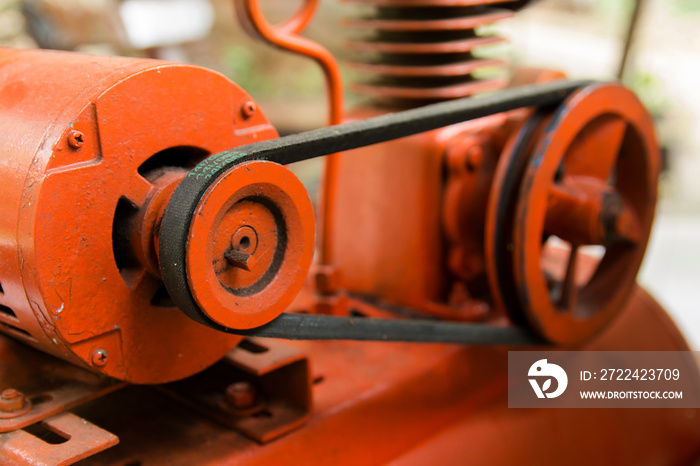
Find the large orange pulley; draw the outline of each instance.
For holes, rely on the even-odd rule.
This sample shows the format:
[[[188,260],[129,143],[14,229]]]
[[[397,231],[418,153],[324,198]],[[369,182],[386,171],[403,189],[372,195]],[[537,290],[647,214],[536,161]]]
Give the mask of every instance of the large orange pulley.
[[[647,244],[656,205],[659,153],[651,118],[645,108],[632,92],[617,84],[596,84],[583,89],[573,95],[553,113],[540,111],[532,116],[510,142],[498,165],[487,217],[486,247],[490,282],[497,304],[505,308],[515,322],[527,324],[548,341],[563,344],[577,344],[590,339],[609,323],[623,307],[632,290]],[[588,245],[604,251],[593,273],[583,277],[580,258]],[[553,237],[569,252],[565,261],[552,261]]]

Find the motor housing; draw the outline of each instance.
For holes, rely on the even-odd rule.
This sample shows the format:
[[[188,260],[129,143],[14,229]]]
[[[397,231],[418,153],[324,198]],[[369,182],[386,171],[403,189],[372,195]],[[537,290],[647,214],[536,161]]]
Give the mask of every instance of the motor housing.
[[[4,84],[0,90],[0,266],[0,330],[43,351],[110,376],[133,383],[161,383],[182,378],[201,371],[225,355],[241,338],[220,332],[191,320],[172,304],[160,278],[155,240],[164,205],[177,184],[196,164],[211,154],[278,135],[248,94],[219,73],[197,67],[152,60],[92,56],[62,52],[1,49],[0,72]]]

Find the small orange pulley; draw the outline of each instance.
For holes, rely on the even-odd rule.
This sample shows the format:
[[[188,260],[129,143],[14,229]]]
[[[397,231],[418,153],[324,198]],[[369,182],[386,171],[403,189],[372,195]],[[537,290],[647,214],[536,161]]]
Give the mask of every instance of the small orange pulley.
[[[208,325],[239,329],[253,328],[268,323],[284,311],[302,287],[313,257],[315,233],[313,207],[304,187],[294,174],[282,165],[265,161],[251,161],[236,166],[212,183],[199,201],[191,220],[185,256],[186,269],[189,289],[200,312],[193,315],[186,305],[182,309],[191,317]]]

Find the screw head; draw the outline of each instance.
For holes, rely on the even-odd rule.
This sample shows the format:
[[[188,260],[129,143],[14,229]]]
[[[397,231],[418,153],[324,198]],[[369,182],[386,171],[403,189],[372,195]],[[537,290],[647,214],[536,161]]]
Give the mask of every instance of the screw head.
[[[253,385],[246,381],[234,383],[228,386],[225,393],[225,399],[230,405],[238,409],[242,409],[249,408],[254,405],[257,397],[257,391]]]
[[[244,118],[247,119],[251,118],[256,112],[257,110],[257,105],[252,101],[247,101],[242,105],[241,109],[241,113]]]
[[[107,358],[108,354],[106,350],[99,348],[92,353],[91,357],[91,361],[93,365],[97,367],[101,367],[105,366],[107,362]]]
[[[82,132],[75,130],[71,130],[68,135],[68,145],[74,149],[79,149],[84,143],[84,136]]]

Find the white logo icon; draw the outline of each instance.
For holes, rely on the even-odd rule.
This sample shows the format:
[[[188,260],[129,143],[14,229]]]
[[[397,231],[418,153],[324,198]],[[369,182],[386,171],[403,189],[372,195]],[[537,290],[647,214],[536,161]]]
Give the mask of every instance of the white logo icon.
[[[547,363],[547,359],[542,359],[534,363],[529,369],[528,376],[533,377],[537,377],[545,379],[541,387],[540,386],[537,379],[530,378],[529,381],[538,398],[556,398],[563,394],[568,384],[568,378],[566,373],[559,365]],[[556,390],[550,393],[548,391],[551,386],[552,378],[556,379],[557,383]]]

